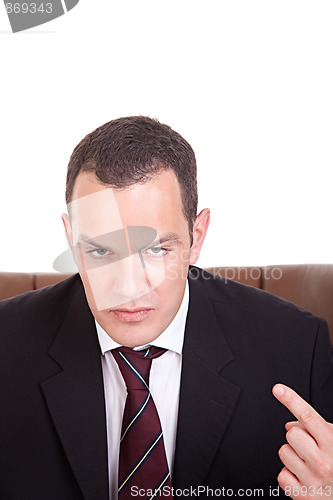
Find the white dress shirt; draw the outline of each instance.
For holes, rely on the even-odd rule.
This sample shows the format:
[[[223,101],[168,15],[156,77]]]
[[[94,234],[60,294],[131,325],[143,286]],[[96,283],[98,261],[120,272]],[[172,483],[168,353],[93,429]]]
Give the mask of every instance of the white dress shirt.
[[[175,448],[179,399],[183,341],[189,301],[189,293],[187,282],[181,305],[176,315],[168,327],[150,345],[167,349],[166,353],[152,361],[150,373],[150,389],[161,422],[167,459],[170,472],[172,477]],[[127,394],[126,386],[117,363],[110,351],[120,346],[102,329],[100,325],[96,322],[97,333],[102,353],[102,366],[106,407],[109,471],[110,500],[118,499],[118,470],[120,439],[123,413]],[[148,346],[141,346],[134,349],[140,349]]]

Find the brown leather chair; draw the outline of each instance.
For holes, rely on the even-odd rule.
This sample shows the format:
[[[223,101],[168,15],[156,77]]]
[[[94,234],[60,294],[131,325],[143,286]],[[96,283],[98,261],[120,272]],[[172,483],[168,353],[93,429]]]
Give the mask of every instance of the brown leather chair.
[[[261,267],[250,267],[208,268],[209,272],[261,289],[287,300],[321,317],[325,318],[328,324],[332,343],[333,343],[333,264],[305,264],[301,265],[281,265]]]
[[[328,323],[332,342],[333,342],[333,264],[305,264],[303,265],[289,265],[258,267],[222,267],[206,268],[211,272],[220,276],[262,289],[292,302],[313,313],[326,319]],[[0,272],[0,300],[32,290],[56,283],[65,279],[70,275],[51,273],[18,273]]]

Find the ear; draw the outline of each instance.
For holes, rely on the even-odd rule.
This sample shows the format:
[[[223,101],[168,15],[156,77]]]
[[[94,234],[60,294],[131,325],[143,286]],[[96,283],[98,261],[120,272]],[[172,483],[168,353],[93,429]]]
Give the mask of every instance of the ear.
[[[209,224],[210,220],[210,211],[207,207],[201,211],[197,217],[193,226],[193,242],[190,251],[190,264],[195,264],[200,256],[201,248],[205,239]]]
[[[63,213],[61,217],[63,222],[67,238],[69,245],[73,254],[73,236],[71,224],[68,214],[64,213]]]

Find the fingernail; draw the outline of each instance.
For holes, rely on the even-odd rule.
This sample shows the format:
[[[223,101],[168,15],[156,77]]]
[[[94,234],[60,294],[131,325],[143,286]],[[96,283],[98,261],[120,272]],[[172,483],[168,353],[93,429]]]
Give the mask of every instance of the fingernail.
[[[280,385],[276,385],[275,387],[274,385],[273,392],[274,394],[279,397],[283,396],[285,392],[285,389]]]

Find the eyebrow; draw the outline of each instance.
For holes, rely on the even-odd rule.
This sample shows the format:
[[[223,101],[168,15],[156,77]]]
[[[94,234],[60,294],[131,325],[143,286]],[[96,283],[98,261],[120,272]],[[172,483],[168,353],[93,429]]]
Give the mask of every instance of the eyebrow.
[[[172,243],[178,246],[182,245],[182,242],[179,236],[175,233],[168,233],[155,240],[150,246],[157,244]]]
[[[101,244],[96,241],[95,241],[91,238],[84,234],[81,234],[78,239],[79,242],[82,243],[87,243],[93,245],[98,246]]]
[[[80,234],[78,241],[78,245],[85,244],[89,245],[98,249],[102,249],[102,248],[113,253],[114,249],[109,246],[97,240],[95,240],[92,238],[91,238],[84,234],[82,234],[81,236]]]

